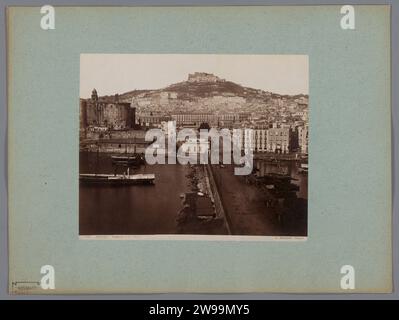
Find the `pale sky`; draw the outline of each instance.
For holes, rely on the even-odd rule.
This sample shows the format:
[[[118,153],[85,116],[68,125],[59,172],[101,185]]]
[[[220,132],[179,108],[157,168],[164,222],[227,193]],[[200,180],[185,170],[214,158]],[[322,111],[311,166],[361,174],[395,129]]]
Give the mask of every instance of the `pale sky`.
[[[282,94],[309,94],[309,68],[307,55],[219,55],[197,54],[80,54],[80,98],[86,98],[90,97],[92,89],[96,88],[99,96],[118,94],[137,89],[160,89],[174,83],[186,81],[189,73],[200,72],[212,73],[217,76],[244,86]]]

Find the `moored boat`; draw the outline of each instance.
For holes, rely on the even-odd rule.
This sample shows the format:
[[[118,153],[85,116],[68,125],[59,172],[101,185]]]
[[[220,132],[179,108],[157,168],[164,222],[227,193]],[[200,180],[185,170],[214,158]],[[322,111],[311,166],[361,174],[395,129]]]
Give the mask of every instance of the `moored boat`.
[[[138,166],[142,164],[143,162],[143,158],[139,155],[131,155],[133,156],[127,155],[113,155],[115,156],[111,156],[112,162],[118,164],[136,165]]]
[[[80,174],[79,177],[80,182],[85,183],[111,184],[116,185],[131,185],[150,184],[148,185],[154,184],[155,180],[155,174],[135,174],[131,175],[119,174],[114,175],[110,174],[92,174],[86,173],[88,174]]]

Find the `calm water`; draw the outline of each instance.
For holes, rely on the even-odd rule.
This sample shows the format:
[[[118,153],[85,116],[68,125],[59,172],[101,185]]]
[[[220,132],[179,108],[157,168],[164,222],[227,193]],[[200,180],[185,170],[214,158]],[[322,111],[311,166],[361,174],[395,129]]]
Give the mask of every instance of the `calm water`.
[[[98,186],[80,185],[79,192],[79,226],[81,235],[100,234],[171,234],[176,233],[176,216],[181,207],[181,201],[180,194],[189,191],[186,166],[177,165],[144,165],[133,173],[154,173],[156,177],[154,186],[108,186],[104,185]],[[80,173],[114,173],[114,169],[109,155],[99,154],[99,162],[95,153],[80,153]],[[117,173],[122,173],[121,168]]]

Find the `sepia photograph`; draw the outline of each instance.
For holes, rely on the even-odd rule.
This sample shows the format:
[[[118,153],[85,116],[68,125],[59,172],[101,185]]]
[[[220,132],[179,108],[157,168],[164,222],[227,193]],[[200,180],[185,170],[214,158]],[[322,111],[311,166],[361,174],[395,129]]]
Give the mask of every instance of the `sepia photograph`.
[[[79,238],[150,238],[154,236],[182,236],[221,236],[234,239],[230,236],[274,238],[289,237],[306,239],[308,232],[309,78],[308,55],[223,55],[189,54],[80,54],[79,156]]]

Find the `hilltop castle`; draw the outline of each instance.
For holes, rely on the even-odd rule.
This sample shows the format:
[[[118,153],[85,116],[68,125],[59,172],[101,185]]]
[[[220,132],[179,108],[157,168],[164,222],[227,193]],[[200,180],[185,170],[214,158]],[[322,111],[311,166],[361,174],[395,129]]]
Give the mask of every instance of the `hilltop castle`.
[[[194,83],[207,82],[224,82],[225,80],[226,79],[222,79],[212,74],[200,72],[196,72],[192,74],[189,74],[188,78],[188,82]]]

